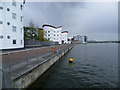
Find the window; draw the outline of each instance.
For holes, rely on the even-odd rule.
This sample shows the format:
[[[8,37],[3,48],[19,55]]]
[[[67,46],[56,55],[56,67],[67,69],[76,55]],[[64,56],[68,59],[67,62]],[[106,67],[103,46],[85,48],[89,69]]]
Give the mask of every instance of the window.
[[[54,35],[55,37],[55,34]]]
[[[12,26],[12,31],[15,32],[16,32],[16,26]]]
[[[13,40],[13,44],[16,44],[16,40]]]
[[[7,7],[7,11],[10,11],[9,7],[8,9]]]
[[[7,25],[10,25],[10,22],[7,22]]]
[[[1,22],[0,20],[0,24],[3,24],[2,20]]]
[[[21,17],[21,23],[22,21],[22,15]]]
[[[14,6],[16,6],[16,1],[14,0],[12,2],[13,7]]]
[[[10,39],[10,36],[7,36],[8,39]]]
[[[48,36],[50,36],[49,34]]]
[[[55,31],[54,32],[55,34]]]
[[[50,33],[50,31],[47,32]]]
[[[0,6],[0,10],[3,10],[3,8],[4,7]]]
[[[21,43],[22,45],[22,41],[21,39]]]
[[[20,5],[20,6],[21,11],[23,6],[21,5]]]
[[[15,19],[16,19],[16,14],[14,13],[12,13],[12,18]]]
[[[1,34],[0,39],[3,39],[3,35],[2,36]]]

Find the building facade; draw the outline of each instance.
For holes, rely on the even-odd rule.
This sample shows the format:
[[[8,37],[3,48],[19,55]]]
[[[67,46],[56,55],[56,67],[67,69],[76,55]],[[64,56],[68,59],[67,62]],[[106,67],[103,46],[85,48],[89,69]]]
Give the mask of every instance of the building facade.
[[[43,41],[44,41],[44,30],[42,28],[38,28],[38,40]]]
[[[0,49],[8,49],[23,48],[24,46],[24,37],[23,22],[23,13],[22,13],[24,2],[25,4],[24,0],[19,0],[19,2],[16,1],[18,0],[0,0],[0,46],[1,44]]]
[[[72,37],[69,37],[68,35],[68,42],[69,44],[72,43]]]
[[[76,41],[78,42],[76,43],[87,43],[87,36],[76,35],[78,36],[73,36],[73,40]]]
[[[61,32],[61,34],[62,44],[67,44],[68,42],[68,31],[65,31]]]
[[[87,36],[83,36],[83,43],[86,43],[87,41]]]
[[[57,44],[61,44],[62,43],[61,36],[62,26],[56,27],[55,27],[51,25],[43,25],[42,27],[44,30],[44,38],[54,42]]]

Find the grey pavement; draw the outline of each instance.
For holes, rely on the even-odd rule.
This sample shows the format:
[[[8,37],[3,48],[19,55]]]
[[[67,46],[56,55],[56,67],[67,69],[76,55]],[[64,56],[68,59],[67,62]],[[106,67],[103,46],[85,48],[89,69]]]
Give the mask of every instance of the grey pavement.
[[[48,49],[46,53],[37,55],[33,57],[29,58],[25,60],[21,60],[20,62],[16,61],[14,61],[18,63],[13,63],[11,66],[9,62],[7,66],[3,65],[4,76],[3,78],[5,81],[5,83],[3,83],[5,87],[6,86],[14,87],[16,86],[12,86],[16,84],[13,83],[13,79],[14,80],[20,76],[26,73],[27,72],[28,72],[42,63],[46,62],[48,59],[62,52],[66,47],[67,46],[61,46],[63,47],[59,46],[58,45],[59,50],[58,48],[59,52],[57,53],[51,52],[49,49],[48,47]],[[26,49],[24,50],[14,51],[9,51],[11,52],[15,52],[13,53],[18,52],[25,51]],[[40,48],[39,46],[39,48],[34,48],[34,50],[38,50],[36,49],[44,50],[46,49],[40,49]],[[30,48],[26,50],[33,50],[33,48],[32,49]],[[5,52],[3,54],[7,53],[9,52]],[[46,47],[41,47],[41,48],[44,48]],[[11,85],[7,85],[10,84],[11,84]],[[52,46],[48,46],[50,47]],[[33,54],[35,54],[34,52]],[[45,51],[42,51],[43,52]],[[18,56],[19,58],[19,55]]]

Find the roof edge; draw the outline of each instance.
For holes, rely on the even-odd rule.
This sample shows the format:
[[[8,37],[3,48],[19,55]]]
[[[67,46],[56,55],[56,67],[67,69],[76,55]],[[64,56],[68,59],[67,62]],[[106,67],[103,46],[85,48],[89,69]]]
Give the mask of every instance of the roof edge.
[[[41,27],[46,27],[44,26],[51,27],[57,29],[57,28],[61,28],[62,26],[57,27],[50,25],[45,24]]]

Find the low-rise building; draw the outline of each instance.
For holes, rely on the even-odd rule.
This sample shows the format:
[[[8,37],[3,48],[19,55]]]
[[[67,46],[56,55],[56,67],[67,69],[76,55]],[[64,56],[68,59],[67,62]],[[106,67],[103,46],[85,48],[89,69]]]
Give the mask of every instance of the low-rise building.
[[[43,41],[44,41],[44,30],[42,28],[38,28],[38,40]]]
[[[62,44],[67,44],[68,42],[68,31],[65,31],[61,32],[61,34]]]
[[[72,43],[72,37],[69,37],[68,35],[68,42],[69,44]]]
[[[75,43],[86,43],[87,41],[87,36],[76,35],[78,36],[73,36],[73,40],[77,42]]]
[[[61,44],[62,43],[61,36],[62,26],[57,27],[50,25],[43,25],[42,27],[44,30],[44,38],[45,38],[56,43],[57,44]]]
[[[83,43],[86,43],[87,41],[87,36],[83,36]]]

